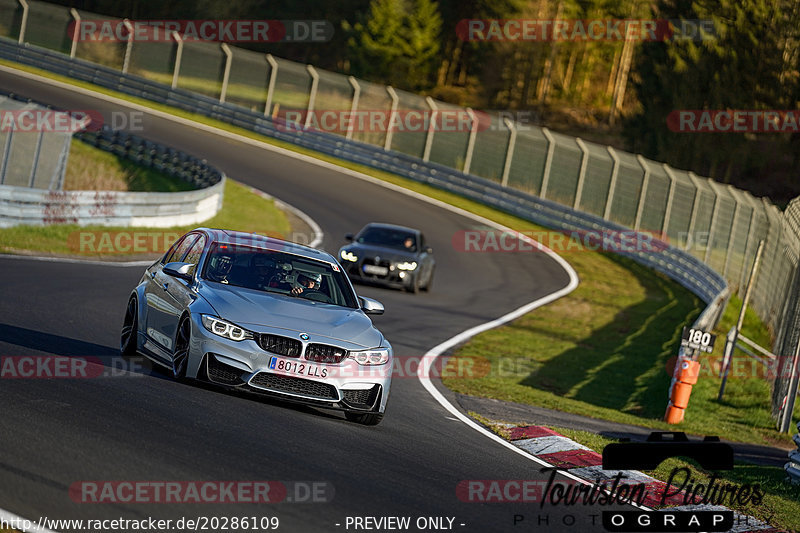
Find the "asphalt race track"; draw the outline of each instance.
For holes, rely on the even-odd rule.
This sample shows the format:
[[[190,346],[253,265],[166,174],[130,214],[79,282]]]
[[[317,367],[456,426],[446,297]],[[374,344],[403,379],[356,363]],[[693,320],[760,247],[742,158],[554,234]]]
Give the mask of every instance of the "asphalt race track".
[[[341,414],[299,407],[180,382],[140,364],[140,359],[120,360],[117,343],[127,297],[144,268],[0,258],[0,356],[53,355],[99,358],[109,375],[88,379],[3,379],[0,388],[2,419],[0,426],[0,508],[27,518],[147,518],[278,516],[281,531],[347,531],[347,517],[411,516],[412,532],[418,517],[450,517],[457,531],[602,531],[598,509],[553,507],[514,503],[469,503],[458,500],[455,487],[463,480],[547,479],[535,463],[511,452],[456,420],[430,396],[413,373],[396,376],[386,418],[377,428],[347,423]],[[208,160],[232,178],[261,189],[310,214],[324,230],[323,248],[335,252],[346,234],[372,220],[421,227],[435,251],[437,268],[433,292],[416,295],[357,285],[359,293],[382,301],[388,311],[374,320],[401,358],[415,357],[465,329],[496,318],[569,284],[568,274],[544,253],[462,253],[452,247],[455,232],[476,227],[475,221],[365,181],[271,151],[148,115],[141,135]],[[75,503],[68,494],[71,484],[85,480],[170,481],[207,480],[270,480],[325,483],[330,502],[286,502],[271,504],[97,504]],[[0,88],[64,108],[101,110],[106,117],[117,105],[2,72]],[[304,500],[303,485],[287,496]],[[564,526],[564,514],[574,515],[575,525]],[[526,520],[515,527],[514,515],[523,515]]]

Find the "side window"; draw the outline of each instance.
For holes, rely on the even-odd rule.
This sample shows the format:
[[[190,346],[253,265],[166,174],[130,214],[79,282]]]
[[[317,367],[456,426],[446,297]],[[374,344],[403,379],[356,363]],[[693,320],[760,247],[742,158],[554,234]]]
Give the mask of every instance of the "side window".
[[[189,234],[181,242],[174,247],[163,262],[164,264],[172,262],[181,261],[188,250],[198,237],[198,234]]]
[[[192,264],[193,266],[190,271],[192,275],[194,274],[196,267],[202,254],[202,252],[206,242],[206,237],[201,235],[194,243],[191,247],[183,260],[183,262]]]

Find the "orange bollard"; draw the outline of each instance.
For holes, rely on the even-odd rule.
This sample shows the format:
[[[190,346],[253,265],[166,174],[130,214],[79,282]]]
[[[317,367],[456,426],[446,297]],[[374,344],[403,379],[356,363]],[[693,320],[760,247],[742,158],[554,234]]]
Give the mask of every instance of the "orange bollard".
[[[683,357],[679,357],[674,370],[674,375],[669,393],[670,398],[665,415],[664,420],[670,424],[677,424],[683,421],[684,417],[684,410],[687,408],[693,385],[697,383],[700,367],[700,362]]]
[[[669,401],[665,415],[665,421],[669,424],[677,424],[683,421],[684,413],[684,409],[679,408],[674,406],[671,401],[670,403]]]

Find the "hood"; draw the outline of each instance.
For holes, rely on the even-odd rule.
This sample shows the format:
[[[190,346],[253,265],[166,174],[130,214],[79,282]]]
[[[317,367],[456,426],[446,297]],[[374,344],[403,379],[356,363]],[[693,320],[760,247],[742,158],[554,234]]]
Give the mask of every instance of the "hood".
[[[219,317],[255,331],[266,331],[262,326],[284,329],[299,333],[304,332],[309,334],[314,338],[324,337],[348,343],[354,343],[365,348],[376,348],[382,343],[383,336],[373,325],[371,321],[361,310],[326,304],[268,292],[203,281],[199,289],[200,293],[214,309]]]
[[[398,262],[412,260],[416,261],[418,257],[417,252],[404,251],[396,248],[386,247],[356,243],[351,243],[341,248],[357,252],[358,257],[372,257],[379,256],[384,259],[394,262]]]

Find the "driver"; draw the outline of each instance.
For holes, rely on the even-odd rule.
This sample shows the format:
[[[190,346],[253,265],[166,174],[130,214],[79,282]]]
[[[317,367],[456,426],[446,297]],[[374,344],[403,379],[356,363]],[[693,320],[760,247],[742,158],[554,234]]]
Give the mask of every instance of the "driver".
[[[291,295],[299,295],[308,290],[319,290],[322,279],[322,274],[303,271],[299,271],[295,282],[291,290]]]
[[[227,278],[233,266],[233,258],[229,255],[222,255],[218,256],[214,265],[213,264],[212,276],[214,280],[227,285],[229,282]]]

